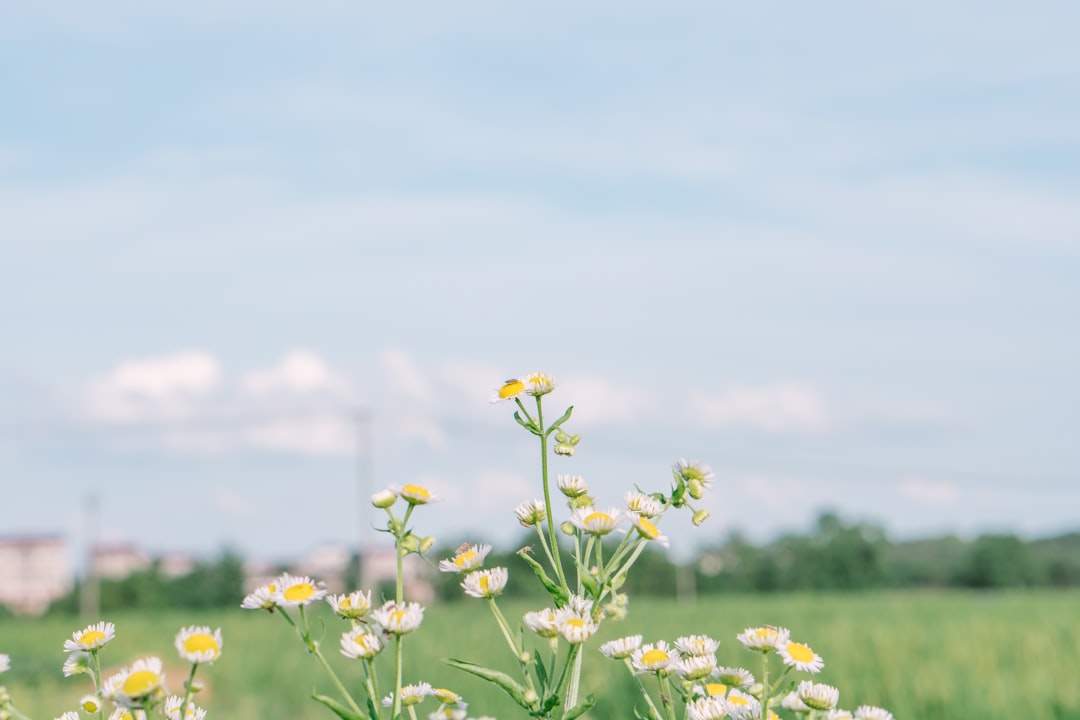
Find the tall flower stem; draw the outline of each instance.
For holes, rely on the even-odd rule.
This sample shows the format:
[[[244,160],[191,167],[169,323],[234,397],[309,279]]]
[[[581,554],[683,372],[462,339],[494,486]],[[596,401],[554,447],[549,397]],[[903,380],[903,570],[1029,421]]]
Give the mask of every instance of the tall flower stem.
[[[318,644],[311,637],[304,604],[299,606],[299,613],[301,621],[299,627],[283,609],[278,610],[286,621],[296,629],[311,654],[314,655],[328,675],[336,688],[353,710],[358,714],[362,713],[360,708],[327,661],[319,649]],[[194,675],[194,666],[191,674]]]
[[[676,720],[674,704],[671,695],[671,690],[669,680],[660,673],[657,673],[661,699],[668,720]]]
[[[193,662],[187,681],[184,685],[185,691],[180,708],[180,718],[186,718],[186,712],[193,690],[193,685],[194,679],[198,665],[198,662]]]
[[[100,658],[97,650],[93,650],[92,654],[94,661],[94,674],[93,676],[95,691],[100,694],[101,690],[101,667]],[[99,720],[105,720],[104,707],[104,703],[101,703],[98,714]]]
[[[642,695],[645,699],[651,711],[651,716],[658,719],[662,716],[661,715],[652,698],[641,679],[634,669],[630,658],[624,658],[624,663],[637,684]]]
[[[537,424],[541,447],[541,459],[542,479],[547,520],[548,531],[557,575],[564,591],[570,593],[560,556],[554,522],[549,483],[548,454],[547,444],[548,438],[544,425],[541,395],[536,398],[537,408]]]
[[[770,691],[769,687],[768,666],[768,651],[762,653],[762,691],[761,695],[762,711],[762,717],[767,717],[769,695]]]

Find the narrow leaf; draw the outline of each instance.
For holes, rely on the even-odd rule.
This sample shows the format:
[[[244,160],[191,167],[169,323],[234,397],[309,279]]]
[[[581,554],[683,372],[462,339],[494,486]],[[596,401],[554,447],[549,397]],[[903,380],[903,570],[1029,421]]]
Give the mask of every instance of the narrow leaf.
[[[516,553],[532,567],[533,571],[555,601],[556,605],[560,607],[564,605],[568,600],[568,594],[552,581],[538,561],[537,561],[529,555],[523,550]]]
[[[454,667],[487,680],[492,683],[498,685],[522,707],[528,709],[524,697],[526,690],[522,685],[505,673],[456,659],[444,659],[444,662]]]
[[[318,694],[313,692],[311,697],[328,708],[344,720],[364,720],[363,716],[354,712],[337,701],[327,696]]]
[[[516,411],[513,416],[517,423],[534,434],[539,435],[538,429],[534,423],[530,420],[527,420],[521,417],[520,412]]]
[[[564,423],[569,419],[574,408],[570,406],[561,417],[548,427],[546,433],[549,435],[556,431]]]
[[[573,720],[586,712],[594,706],[596,702],[594,695],[590,693],[586,696],[585,700],[565,713],[564,720]]]

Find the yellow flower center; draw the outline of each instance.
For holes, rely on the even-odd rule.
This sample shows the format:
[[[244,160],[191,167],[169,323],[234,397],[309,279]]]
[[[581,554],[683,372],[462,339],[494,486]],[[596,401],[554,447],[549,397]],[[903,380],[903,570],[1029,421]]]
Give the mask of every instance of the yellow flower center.
[[[741,696],[734,695],[728,698],[727,697],[728,702],[734,705],[748,706],[749,702],[746,698]]]
[[[755,637],[760,641],[765,643],[774,641],[776,637],[776,632],[768,628],[761,628],[756,631]]]
[[[390,617],[392,624],[397,625],[401,625],[404,621],[406,614],[405,610],[396,610],[391,613]]]
[[[482,575],[479,579],[479,584],[482,592],[486,593],[490,591],[490,578],[486,575]]]
[[[83,710],[88,713],[94,713],[99,712],[100,706],[95,698],[89,697],[81,704]]]
[[[707,692],[710,696],[723,696],[727,690],[727,686],[722,683],[708,683],[704,686]]]
[[[351,601],[349,597],[345,596],[346,597],[342,598],[338,605],[340,609],[348,609],[352,607]]]
[[[430,500],[430,492],[426,489],[420,486],[413,484],[405,484],[401,490],[401,494],[407,498],[405,499],[421,500],[425,501]]]
[[[641,660],[642,664],[649,668],[666,662],[669,658],[669,654],[662,649],[656,648],[643,653]]]
[[[515,379],[505,382],[498,392],[500,399],[507,399],[515,396],[524,391],[525,385],[520,380]]]
[[[651,540],[658,538],[660,534],[657,527],[647,519],[642,517],[638,519],[638,528],[640,533],[645,537]],[[701,649],[702,643],[698,640],[698,648]]]
[[[479,553],[472,549],[466,551],[456,555],[453,561],[456,566],[460,567],[464,567],[470,564],[475,559],[478,557]]]
[[[132,673],[126,678],[122,686],[122,693],[130,697],[141,697],[146,695],[153,691],[160,683],[160,676],[155,672],[148,670],[140,670]]]
[[[596,525],[603,526],[613,521],[610,515],[604,512],[596,511],[586,516],[583,523],[587,526],[592,526]]]
[[[105,637],[104,633],[98,630],[88,630],[81,635],[78,641],[78,644],[88,648],[104,641]]]
[[[451,704],[460,702],[461,696],[450,690],[442,688],[438,688],[434,690],[435,697],[445,704]]]
[[[211,635],[204,633],[196,633],[185,639],[183,643],[185,650],[190,653],[198,653],[206,651],[211,651],[213,657],[217,657],[220,652],[220,648],[215,638]]]
[[[305,600],[311,597],[315,593],[315,588],[309,583],[298,583],[287,588],[284,593],[284,598],[287,600],[297,602]]]
[[[814,657],[813,651],[805,645],[800,643],[790,642],[787,646],[787,652],[790,657],[797,662],[802,663],[807,663],[813,661]]]
[[[583,619],[574,617],[576,618],[569,618],[565,624],[571,627],[576,628],[583,628],[586,626],[586,622]]]

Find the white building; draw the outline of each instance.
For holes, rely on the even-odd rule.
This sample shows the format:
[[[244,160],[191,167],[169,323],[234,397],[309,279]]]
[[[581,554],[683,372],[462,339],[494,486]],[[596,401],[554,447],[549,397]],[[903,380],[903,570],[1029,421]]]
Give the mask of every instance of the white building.
[[[18,537],[0,537],[0,603],[8,606],[16,613],[39,614],[45,611],[51,602],[65,595],[73,586],[73,573],[65,541],[60,536],[22,536]]]

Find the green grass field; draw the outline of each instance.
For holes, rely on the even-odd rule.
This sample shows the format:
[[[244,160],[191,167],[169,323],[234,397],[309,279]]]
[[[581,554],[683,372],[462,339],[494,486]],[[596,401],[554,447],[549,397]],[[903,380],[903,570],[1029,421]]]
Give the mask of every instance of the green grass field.
[[[719,658],[723,664],[744,665],[758,675],[758,657],[741,648],[734,635],[747,626],[768,623],[791,627],[793,638],[809,643],[826,661],[820,680],[840,687],[843,708],[869,702],[889,708],[899,720],[1080,720],[1080,592],[1018,592],[988,594],[903,592],[849,595],[725,596],[688,604],[651,600],[632,601],[629,618],[621,623],[607,622],[586,657],[585,689],[603,696],[590,718],[632,718],[633,686],[622,666],[595,652],[600,641],[640,631],[648,641],[704,632],[722,640]],[[211,718],[275,720],[334,717],[308,698],[313,688],[332,696],[334,689],[283,621],[264,612],[238,610],[211,614],[125,614],[107,618],[117,624],[117,639],[103,651],[109,670],[145,654],[158,654],[166,663],[170,687],[178,689],[187,670],[171,647],[180,626],[203,623],[222,627],[225,641],[222,659],[199,672],[208,687],[200,700]],[[511,658],[483,602],[464,602],[428,608],[423,627],[408,639],[405,681],[424,680],[460,691],[470,703],[470,716],[493,715],[501,720],[526,716],[483,682],[440,664],[438,658],[455,657],[508,670]],[[88,689],[88,679],[62,677],[62,641],[83,625],[71,618],[0,620],[0,651],[11,655],[13,668],[0,679],[14,696],[17,706],[35,720],[48,720],[71,708]],[[320,608],[315,624],[326,628],[322,647],[342,676],[359,686],[360,670],[337,652],[338,637],[345,624]],[[511,620],[532,607],[506,603],[502,609]]]

